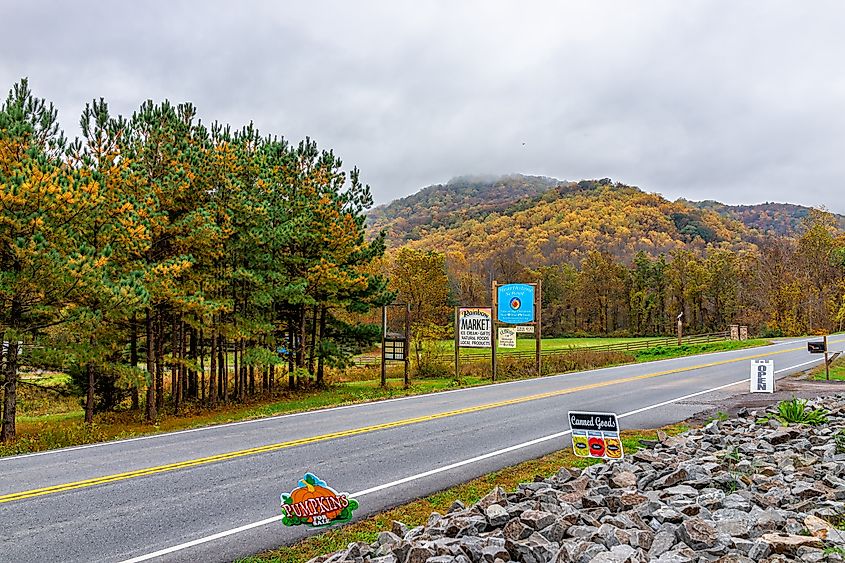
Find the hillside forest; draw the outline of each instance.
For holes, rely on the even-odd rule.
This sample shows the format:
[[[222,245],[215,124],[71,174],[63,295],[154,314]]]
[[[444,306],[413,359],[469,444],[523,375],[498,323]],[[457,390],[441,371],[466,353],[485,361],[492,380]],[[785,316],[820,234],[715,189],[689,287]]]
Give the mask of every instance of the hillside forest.
[[[696,204],[681,200],[675,202],[608,179],[551,184],[548,178],[512,176],[492,180],[463,177],[375,209],[369,220],[371,233],[386,232],[389,249],[383,262],[400,301],[416,304],[418,327],[447,324],[449,311],[424,305],[439,302],[443,288],[425,295],[429,273],[414,282],[401,263],[428,261],[427,269],[441,269],[440,283],[447,283],[450,303],[466,305],[490,305],[492,280],[502,283],[543,281],[543,334],[551,336],[617,335],[629,336],[673,334],[676,316],[683,311],[687,330],[696,333],[723,331],[731,324],[747,324],[753,333],[768,336],[807,334],[841,329],[845,313],[845,236],[841,228],[843,217],[818,209],[789,205],[728,206],[711,202]],[[493,193],[508,192],[502,187],[512,183],[525,195],[519,200],[478,197],[486,184],[494,183]],[[477,214],[477,206],[491,212]]]
[[[0,106],[0,371],[2,386],[2,443],[15,440],[18,388],[34,385],[20,374],[37,370],[68,374],[90,425],[96,413],[127,409],[153,425],[162,412],[209,409],[291,389],[325,386],[329,370],[343,370],[380,340],[379,308],[386,303],[410,303],[418,374],[424,343],[450,338],[452,306],[490,304],[490,282],[543,282],[544,335],[659,335],[671,333],[675,316],[683,310],[689,332],[723,331],[732,323],[748,324],[759,335],[790,335],[839,329],[845,316],[845,242],[839,217],[822,210],[777,205],[741,209],[714,203],[673,202],[608,179],[567,182],[527,176],[459,179],[374,209],[370,189],[334,153],[307,139],[297,143],[259,132],[253,123],[237,128],[219,122],[203,123],[194,105],[145,102],[130,116],[113,115],[103,98],[87,104],[81,114],[79,139],[69,140],[60,129],[55,107],[33,94],[23,79]]]

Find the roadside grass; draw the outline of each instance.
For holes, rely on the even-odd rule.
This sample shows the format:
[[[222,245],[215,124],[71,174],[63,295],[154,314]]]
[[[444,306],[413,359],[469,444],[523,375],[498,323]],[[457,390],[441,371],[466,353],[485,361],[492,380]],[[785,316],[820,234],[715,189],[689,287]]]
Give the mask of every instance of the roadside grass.
[[[565,350],[573,348],[596,347],[617,344],[642,342],[655,339],[655,337],[621,337],[615,338],[586,337],[582,338],[542,338],[542,350]],[[534,351],[535,345],[534,334],[522,334],[518,335],[516,351]],[[479,354],[489,354],[488,350],[476,348],[462,348],[462,354],[472,355]],[[454,341],[444,341],[439,345],[447,349],[449,353],[454,354]],[[515,350],[498,348],[498,353],[505,355]]]
[[[480,364],[473,374],[463,374],[459,380],[452,377],[415,378],[408,389],[403,388],[403,378],[389,377],[387,387],[381,388],[377,379],[337,382],[324,389],[304,389],[292,390],[282,387],[269,394],[248,399],[246,403],[222,405],[212,410],[187,402],[179,415],[172,414],[172,407],[166,405],[155,424],[145,423],[141,411],[126,411],[98,414],[91,425],[85,424],[79,397],[60,397],[51,392],[24,385],[20,387],[24,395],[39,394],[37,398],[25,399],[18,417],[17,440],[8,444],[0,444],[0,456],[6,456],[207,426],[346,405],[490,384],[489,377]],[[667,347],[630,353],[627,357],[639,362],[710,352],[733,350],[766,344],[766,340],[750,340],[741,342],[728,341],[680,347]],[[531,369],[516,371],[512,377],[500,377],[499,382],[535,377]],[[53,374],[49,376],[53,385],[67,384],[67,377]],[[615,359],[615,363],[594,366],[605,367],[628,362]]]
[[[572,452],[570,447],[540,458],[528,461],[491,473],[470,481],[355,522],[308,537],[292,545],[240,560],[236,563],[303,563],[314,557],[346,548],[352,542],[375,542],[380,531],[390,530],[392,521],[397,520],[411,527],[424,524],[432,512],[446,513],[454,501],[459,500],[468,506],[476,502],[495,487],[500,486],[509,491],[514,491],[519,483],[534,481],[535,476],[548,477],[555,474],[562,467],[585,467],[601,460],[578,458]],[[631,430],[622,432],[623,447],[626,455],[632,454],[644,447],[638,440],[656,440],[657,430]],[[684,424],[675,424],[662,429],[671,436],[683,433],[690,428]]]
[[[830,364],[830,380],[845,381],[845,358],[839,358]],[[809,378],[815,380],[826,380],[826,376],[824,363],[822,360],[822,364],[813,368],[810,372]]]
[[[687,344],[680,346],[661,346],[632,352],[638,362],[645,362],[700,354],[714,352],[729,351],[762,346],[770,344],[770,341],[763,339],[751,339],[743,341],[723,341],[710,343],[696,344]]]

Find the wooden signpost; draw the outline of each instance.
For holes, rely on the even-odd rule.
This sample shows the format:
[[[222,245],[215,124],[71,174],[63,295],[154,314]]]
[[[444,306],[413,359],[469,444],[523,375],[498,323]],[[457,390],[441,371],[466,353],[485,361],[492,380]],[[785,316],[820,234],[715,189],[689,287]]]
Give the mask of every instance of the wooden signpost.
[[[410,304],[391,304],[382,307],[381,362],[381,386],[386,387],[386,361],[404,361],[404,387],[409,388],[410,336]],[[389,331],[388,312],[390,308],[397,308],[404,310],[403,327],[402,332]]]

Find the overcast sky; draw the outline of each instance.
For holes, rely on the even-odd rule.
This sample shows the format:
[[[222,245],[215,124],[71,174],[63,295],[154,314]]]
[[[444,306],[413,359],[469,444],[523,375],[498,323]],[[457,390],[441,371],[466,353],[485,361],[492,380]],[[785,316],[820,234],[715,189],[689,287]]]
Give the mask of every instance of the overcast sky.
[[[115,112],[130,113],[145,99],[195,102],[205,122],[217,119],[237,126],[253,120],[262,132],[279,134],[293,141],[309,136],[339,154],[347,166],[357,165],[379,204],[460,175],[521,172],[571,180],[608,177],[674,198],[715,199],[730,203],[777,201],[820,205],[845,214],[845,5],[841,2],[710,1],[534,2],[318,2],[176,2],[0,1],[3,34],[0,55],[0,84],[4,90],[27,75],[36,94],[55,103],[68,136],[78,136],[78,117],[87,100],[105,96]]]

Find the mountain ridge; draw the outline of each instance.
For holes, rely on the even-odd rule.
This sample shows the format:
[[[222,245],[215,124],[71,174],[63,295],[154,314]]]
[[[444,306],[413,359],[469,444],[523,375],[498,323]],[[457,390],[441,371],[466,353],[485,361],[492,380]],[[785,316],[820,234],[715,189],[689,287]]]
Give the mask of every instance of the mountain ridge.
[[[611,230],[623,237],[628,234],[625,228],[617,229],[608,222],[625,223],[641,236],[666,235],[685,246],[718,245],[736,248],[755,244],[768,235],[797,236],[812,208],[792,203],[770,203],[730,205],[713,200],[693,201],[682,198],[671,201],[660,195],[605,178],[597,180],[566,181],[548,177],[517,174],[500,176],[459,176],[446,183],[428,186],[413,194],[376,207],[368,214],[367,227],[371,235],[383,230],[387,233],[388,244],[393,247],[411,243],[415,246],[431,247],[448,242],[449,238],[466,239],[461,233],[467,226],[495,222],[502,217],[521,218],[504,228],[520,228],[519,223],[532,208],[553,208],[558,216],[570,207],[593,217],[598,231]],[[614,195],[636,203],[630,217],[608,215],[608,221],[592,205],[618,210]],[[679,245],[657,244],[655,248],[645,250],[651,255]],[[576,238],[589,234],[582,229],[562,233]],[[562,228],[579,228],[578,221],[568,221]],[[840,227],[845,229],[845,216],[835,215]],[[606,240],[602,247],[613,246],[619,247]],[[643,222],[639,226],[631,224],[631,220]],[[645,213],[648,206],[657,213]],[[591,224],[580,224],[589,231]],[[453,230],[454,238],[445,234]],[[554,234],[550,228],[545,234]],[[665,216],[660,221],[656,215]]]

